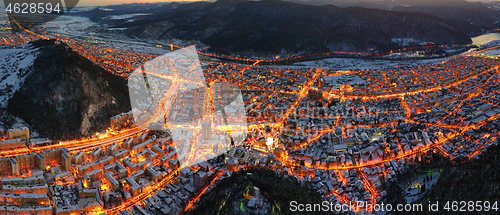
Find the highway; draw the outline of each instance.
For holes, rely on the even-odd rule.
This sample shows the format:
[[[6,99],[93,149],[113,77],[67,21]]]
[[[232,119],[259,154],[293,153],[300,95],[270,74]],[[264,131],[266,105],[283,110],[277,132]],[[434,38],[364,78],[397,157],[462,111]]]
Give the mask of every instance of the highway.
[[[94,150],[94,148],[99,147],[103,147],[103,148],[115,142],[121,142],[130,137],[132,137],[146,131],[145,129],[142,129],[138,127],[133,127],[135,128],[129,129],[125,132],[121,133],[117,135],[110,135],[107,137],[100,138],[89,142],[85,142],[72,140],[71,141],[63,142],[60,144],[67,148],[73,153],[77,152],[82,151],[86,152]]]

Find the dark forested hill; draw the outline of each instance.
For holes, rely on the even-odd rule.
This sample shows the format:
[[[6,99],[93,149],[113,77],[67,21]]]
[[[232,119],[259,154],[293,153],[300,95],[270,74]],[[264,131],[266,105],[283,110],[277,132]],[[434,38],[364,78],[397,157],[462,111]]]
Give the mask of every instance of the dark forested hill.
[[[399,6],[392,9],[394,10],[404,12],[414,12],[426,14],[434,16],[452,25],[471,36],[473,36],[484,33],[484,31],[488,31],[500,28],[500,10],[483,3],[477,3],[470,2],[466,3],[463,3],[459,5],[426,6],[403,7]]]
[[[130,105],[127,86],[125,80],[106,71],[78,54],[63,43],[53,40],[41,40],[33,43],[33,47],[39,51],[31,72],[26,78],[24,83],[9,101],[8,112],[23,119],[42,134],[59,139],[75,138],[81,135],[89,135],[109,127],[109,117],[124,111],[130,110]]]
[[[438,44],[466,44],[471,43],[470,38],[460,30],[446,22],[429,15],[418,13],[410,13],[368,9],[359,7],[341,8],[330,5],[322,6],[307,5],[273,0],[256,1],[234,0],[220,0],[214,3],[202,2],[181,5],[175,9],[164,13],[160,12],[146,18],[132,21],[116,26],[120,28],[126,28],[128,36],[151,40],[159,40],[180,39],[201,41],[211,47],[210,51],[228,54],[243,53],[277,54],[284,53],[308,53],[334,51],[367,51],[378,50],[382,51],[399,47],[391,39],[396,38],[409,38],[420,41]]]

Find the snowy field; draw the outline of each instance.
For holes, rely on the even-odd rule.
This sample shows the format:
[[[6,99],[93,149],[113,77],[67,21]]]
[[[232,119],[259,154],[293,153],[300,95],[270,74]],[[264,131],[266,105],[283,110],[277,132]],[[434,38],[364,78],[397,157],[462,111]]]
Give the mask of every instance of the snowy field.
[[[138,16],[144,16],[151,15],[151,13],[138,13],[136,14],[126,14],[110,16],[108,18],[113,20],[117,20],[128,19]]]
[[[485,45],[491,42],[496,40],[500,40],[500,33],[488,33],[475,37],[471,38],[473,42],[474,45]]]
[[[133,52],[145,53],[157,55],[161,55],[167,53],[168,51],[162,48],[154,46],[154,44],[131,40],[132,39],[119,39],[110,35],[98,35],[90,31],[86,31],[85,29],[99,24],[93,22],[89,19],[85,17],[71,16],[61,16],[50,22],[45,24],[47,31],[52,32],[56,32],[59,34],[63,34],[67,35],[71,38],[82,41],[87,42],[96,43],[96,45],[128,51]],[[125,30],[124,28],[119,30]]]
[[[51,32],[55,32],[60,34],[77,35],[82,35],[83,33],[82,31],[87,28],[98,24],[93,22],[88,18],[84,17],[72,16],[64,16],[64,15],[55,19],[50,22],[45,23],[43,26],[47,27],[47,31]]]
[[[500,56],[500,49],[493,49],[495,50],[490,50],[482,53],[482,54],[493,57]]]
[[[293,64],[296,66],[299,66],[309,68],[323,68],[333,70],[350,70],[373,69],[389,69],[397,67],[408,66],[416,66],[420,65],[440,63],[453,57],[448,57],[444,58],[429,59],[419,60],[375,60],[352,58],[330,58],[314,61],[310,61]]]
[[[162,55],[170,52],[170,51],[163,48],[157,47],[152,44],[148,43],[135,41],[127,40],[111,40],[113,41],[109,41],[105,44],[101,44],[101,46],[118,49],[131,52],[144,53],[155,55]]]

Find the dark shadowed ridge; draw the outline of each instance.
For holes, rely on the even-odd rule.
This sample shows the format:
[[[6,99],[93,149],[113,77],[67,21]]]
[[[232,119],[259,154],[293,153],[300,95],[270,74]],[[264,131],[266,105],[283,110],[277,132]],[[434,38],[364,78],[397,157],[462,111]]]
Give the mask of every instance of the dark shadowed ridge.
[[[34,69],[26,78],[24,84],[9,101],[8,109],[10,113],[23,119],[43,135],[58,139],[78,138],[82,135],[91,135],[97,131],[101,131],[109,127],[109,117],[125,111],[130,110],[130,105],[127,86],[125,80],[108,72],[81,56],[63,43],[53,40],[42,40],[33,42],[34,48],[39,48],[39,54],[34,63]]]
[[[418,13],[408,13],[356,7],[341,8],[330,5],[322,6],[307,5],[273,0],[257,1],[233,0],[226,0],[213,3],[203,2],[181,5],[174,10],[167,13],[157,13],[149,19],[143,19],[117,26],[129,29],[128,36],[151,40],[167,40],[176,38],[201,41],[210,46],[210,51],[226,54],[243,53],[273,54],[288,53],[312,53],[334,51],[384,51],[400,47],[391,41],[392,38],[407,38],[440,44],[467,44],[472,43],[470,37],[460,30],[445,22],[429,15]]]
[[[392,0],[388,1],[372,0],[287,0],[283,0],[285,1],[305,4],[318,5],[327,5],[329,4],[341,7],[350,7],[357,6],[367,8],[373,8],[405,12],[413,12],[425,14],[433,16],[448,23],[466,33],[470,36],[474,36],[489,31],[500,28],[500,11],[491,6],[495,4],[494,2],[487,3],[481,2],[472,2],[464,0]]]

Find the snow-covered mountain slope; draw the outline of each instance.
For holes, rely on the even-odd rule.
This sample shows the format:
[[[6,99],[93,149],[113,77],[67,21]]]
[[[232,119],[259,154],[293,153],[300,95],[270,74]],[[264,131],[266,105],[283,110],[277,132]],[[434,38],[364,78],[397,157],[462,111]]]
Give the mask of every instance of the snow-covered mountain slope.
[[[19,90],[23,83],[25,78],[33,69],[34,60],[35,60],[38,54],[38,49],[33,47],[32,45],[25,45],[23,46],[9,47],[5,47],[0,50],[0,107],[6,107],[8,101],[13,95],[17,90]]]

